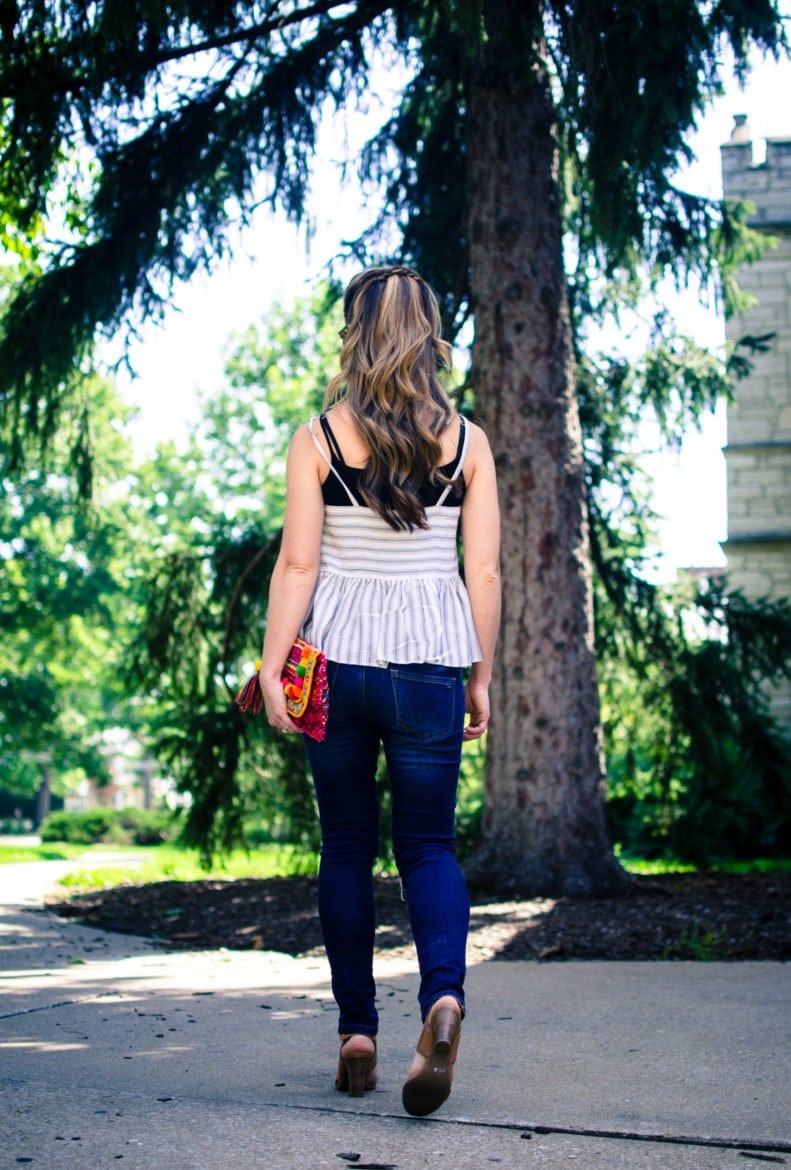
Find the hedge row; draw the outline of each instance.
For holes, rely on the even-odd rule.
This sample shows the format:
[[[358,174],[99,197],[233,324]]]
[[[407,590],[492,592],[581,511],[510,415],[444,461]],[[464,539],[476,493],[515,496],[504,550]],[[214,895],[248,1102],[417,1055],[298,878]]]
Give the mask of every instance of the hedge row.
[[[142,810],[132,807],[119,810],[99,807],[80,812],[54,812],[42,824],[39,831],[42,842],[62,841],[80,844],[108,843],[145,845],[158,844],[173,839],[178,833],[173,814],[168,810]]]

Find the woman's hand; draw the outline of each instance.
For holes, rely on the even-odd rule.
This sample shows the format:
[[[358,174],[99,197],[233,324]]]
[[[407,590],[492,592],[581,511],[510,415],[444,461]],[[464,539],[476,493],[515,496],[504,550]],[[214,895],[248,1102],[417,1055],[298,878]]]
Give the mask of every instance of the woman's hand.
[[[301,730],[294,722],[288,714],[285,695],[281,681],[279,677],[275,678],[264,674],[263,669],[259,673],[259,679],[266,715],[270,726],[283,733],[292,732],[301,734]]]
[[[470,720],[464,729],[463,739],[467,741],[480,738],[487,729],[490,713],[489,690],[488,685],[471,680],[465,686],[465,708]]]

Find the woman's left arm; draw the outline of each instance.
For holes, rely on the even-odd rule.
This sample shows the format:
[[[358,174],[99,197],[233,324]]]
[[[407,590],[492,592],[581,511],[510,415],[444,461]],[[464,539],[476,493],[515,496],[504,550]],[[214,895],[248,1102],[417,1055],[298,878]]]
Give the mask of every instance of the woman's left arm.
[[[309,609],[318,573],[324,509],[321,487],[319,455],[306,426],[301,426],[294,436],[289,447],[286,472],[286,506],[281,549],[271,576],[266,628],[259,679],[269,724],[281,730],[299,731],[288,715],[280,676],[290,650]]]

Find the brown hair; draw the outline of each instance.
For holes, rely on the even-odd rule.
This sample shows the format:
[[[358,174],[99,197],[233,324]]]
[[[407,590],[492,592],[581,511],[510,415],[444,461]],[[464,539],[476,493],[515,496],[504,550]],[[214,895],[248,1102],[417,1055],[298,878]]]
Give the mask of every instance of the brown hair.
[[[360,476],[359,489],[366,503],[397,530],[427,527],[425,511],[418,489],[426,482],[446,481],[437,471],[441,457],[440,437],[453,417],[453,407],[439,379],[438,370],[451,370],[450,345],[441,339],[441,325],[437,299],[428,284],[412,269],[402,266],[368,268],[353,278],[344,294],[344,330],[339,372],[330,382],[325,397],[325,407],[344,399],[370,450],[370,457]]]

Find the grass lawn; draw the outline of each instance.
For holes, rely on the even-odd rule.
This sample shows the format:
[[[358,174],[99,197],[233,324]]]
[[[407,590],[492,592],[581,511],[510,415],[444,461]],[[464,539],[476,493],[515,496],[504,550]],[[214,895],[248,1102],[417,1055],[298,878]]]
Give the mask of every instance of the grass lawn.
[[[646,876],[676,873],[695,873],[706,868],[713,872],[733,874],[745,874],[783,871],[787,872],[791,870],[791,859],[785,858],[754,859],[737,861],[731,860],[712,863],[709,867],[700,867],[696,865],[682,862],[672,858],[648,859],[632,857],[620,853],[617,847],[615,851],[619,861],[626,871],[633,874]]]
[[[167,880],[189,881],[211,878],[272,877],[317,872],[318,856],[289,845],[266,845],[249,852],[238,850],[217,859],[210,869],[203,868],[197,851],[170,844],[153,846],[109,845],[101,844],[90,846],[55,842],[39,845],[0,844],[0,864],[36,861],[58,861],[79,859],[81,864],[64,877],[60,884],[71,890],[101,889],[116,885]]]
[[[236,850],[216,860],[210,869],[204,869],[197,851],[172,844],[141,846],[100,844],[91,846],[55,842],[36,846],[0,844],[0,864],[47,860],[80,860],[80,864],[59,882],[68,892],[78,892],[129,884],[137,884],[169,880],[188,881],[253,877],[260,878],[317,873],[318,855],[291,845],[265,845],[250,851]],[[627,871],[641,875],[688,872],[697,872],[697,867],[671,859],[650,860],[619,855],[619,860]],[[711,867],[719,872],[746,873],[791,870],[791,859],[756,859],[751,861],[727,862]]]
[[[59,861],[72,859],[83,855],[89,847],[84,845],[76,845],[63,842],[57,842],[38,845],[26,845],[0,844],[0,864],[7,864],[23,862],[51,860]],[[108,848],[100,846],[96,848]]]
[[[74,870],[61,881],[61,885],[73,889],[99,889],[131,883],[158,881],[200,881],[209,878],[280,878],[294,874],[315,874],[319,863],[315,853],[306,853],[292,845],[264,845],[247,853],[240,848],[215,860],[213,866],[207,869],[202,866],[197,849],[186,849],[176,845],[148,845],[121,849],[132,861],[122,866],[113,865],[94,867],[92,853],[84,868]]]

